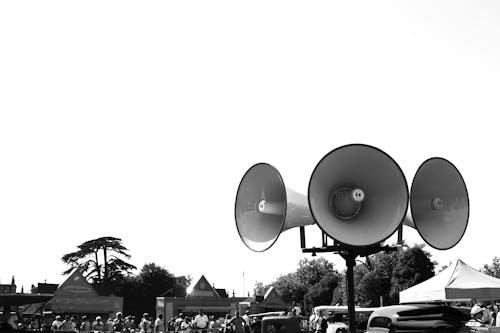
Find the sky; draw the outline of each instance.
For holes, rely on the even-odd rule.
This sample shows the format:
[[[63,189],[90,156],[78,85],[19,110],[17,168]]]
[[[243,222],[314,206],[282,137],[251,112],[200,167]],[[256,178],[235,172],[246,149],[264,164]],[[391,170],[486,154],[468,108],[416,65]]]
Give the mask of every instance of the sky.
[[[9,283],[14,274],[19,291],[39,282],[58,283],[64,282],[62,256],[87,240],[104,236],[120,237],[132,256],[130,262],[139,268],[152,261],[176,275],[205,276],[209,282],[239,296],[251,292],[256,280],[268,284],[279,276],[296,270],[299,260],[312,257],[301,252],[298,229],[285,231],[267,252],[251,252],[241,241],[235,226],[234,207],[236,192],[242,176],[254,163],[265,162],[278,168],[287,186],[306,195],[311,173],[319,160],[333,149],[351,143],[363,143],[382,149],[400,165],[409,186],[421,162],[435,155],[449,160],[459,169],[467,185],[470,202],[470,216],[467,231],[459,244],[444,252],[425,246],[439,266],[460,259],[477,269],[499,257],[496,190],[500,185],[499,131],[500,83],[500,3],[493,1],[188,1],[4,1],[0,3],[0,224],[2,233],[0,283]],[[307,245],[319,245],[320,235],[316,226],[307,226]],[[424,243],[416,231],[405,226],[404,238],[410,245]],[[346,262],[336,254],[323,255],[342,271]]]

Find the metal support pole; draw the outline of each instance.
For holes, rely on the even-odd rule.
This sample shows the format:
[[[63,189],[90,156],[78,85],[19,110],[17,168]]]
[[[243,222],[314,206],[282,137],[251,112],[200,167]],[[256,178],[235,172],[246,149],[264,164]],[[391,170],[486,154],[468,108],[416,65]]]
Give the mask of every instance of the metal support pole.
[[[346,276],[347,296],[348,313],[348,317],[349,333],[356,333],[355,307],[354,292],[354,275],[353,268],[355,265],[355,261],[356,255],[349,250],[344,258],[346,260],[347,272]]]
[[[301,226],[300,229],[300,239],[301,249],[302,249],[306,248],[305,231],[305,230],[304,226]]]

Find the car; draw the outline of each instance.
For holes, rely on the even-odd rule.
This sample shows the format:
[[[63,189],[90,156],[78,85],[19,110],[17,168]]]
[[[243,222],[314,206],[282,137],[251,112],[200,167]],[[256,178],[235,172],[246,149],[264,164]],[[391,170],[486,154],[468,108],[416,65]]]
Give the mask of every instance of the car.
[[[367,333],[414,333],[448,333],[461,332],[465,333],[474,331],[465,325],[470,319],[470,316],[456,308],[450,306],[427,304],[409,304],[407,305],[397,305],[382,307],[376,310],[370,315],[367,326]]]
[[[302,316],[286,315],[282,315],[280,316],[266,316],[262,318],[261,325],[261,333],[307,333],[307,318]]]
[[[321,315],[327,317],[328,324],[326,333],[346,333],[349,331],[348,324],[348,306],[337,305],[335,306],[318,306],[313,309],[313,311],[317,311]],[[369,308],[359,307],[355,306],[355,312],[356,328],[357,332],[364,332],[366,329],[368,319],[370,315],[376,308]]]

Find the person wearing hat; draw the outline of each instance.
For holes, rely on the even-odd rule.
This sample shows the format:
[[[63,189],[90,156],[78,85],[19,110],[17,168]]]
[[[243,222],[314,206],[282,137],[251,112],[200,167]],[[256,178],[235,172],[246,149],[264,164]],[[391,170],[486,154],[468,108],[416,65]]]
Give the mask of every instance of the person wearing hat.
[[[147,333],[151,332],[151,323],[149,320],[149,315],[148,313],[144,313],[140,323],[139,326],[140,330],[140,333]]]
[[[125,331],[125,322],[123,318],[123,314],[120,312],[118,312],[114,321],[113,322],[113,330],[117,332],[120,332]]]
[[[178,317],[178,318],[175,319],[174,324],[174,333],[178,333],[180,330],[181,324],[184,320],[184,314],[182,313],[180,313]]]
[[[62,324],[61,317],[60,315],[56,315],[55,319],[52,323],[51,326],[51,330],[53,331],[58,331]]]
[[[485,327],[487,323],[483,320],[486,309],[482,307],[478,304],[476,304],[471,308],[470,313],[472,319],[468,322],[467,326],[474,328],[481,327]]]
[[[102,320],[101,316],[97,316],[94,323],[93,322],[92,329],[94,331],[103,332],[105,327],[105,326]]]

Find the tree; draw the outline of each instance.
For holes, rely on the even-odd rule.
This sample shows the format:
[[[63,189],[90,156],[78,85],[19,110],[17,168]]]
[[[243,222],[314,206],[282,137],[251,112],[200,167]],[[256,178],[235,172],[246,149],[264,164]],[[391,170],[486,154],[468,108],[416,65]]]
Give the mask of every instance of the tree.
[[[181,296],[185,296],[187,288],[191,281],[190,277],[182,276],[176,277],[166,269],[154,263],[149,263],[144,265],[138,275],[125,278],[122,291],[122,295],[124,298],[124,311],[139,316],[144,312],[155,313],[155,301],[156,297],[170,293]]]
[[[334,268],[333,264],[323,258],[313,259],[314,260],[303,259],[299,261],[299,267],[295,272],[280,276],[275,282],[271,284],[277,291],[285,302],[292,304],[306,305],[304,298],[310,287],[319,283],[323,277],[329,274],[340,275]]]
[[[334,294],[334,290],[338,287],[340,276],[331,272],[330,272],[321,278],[321,280],[310,288],[309,288],[304,297],[304,301],[307,309],[311,309],[315,306],[322,305],[331,304],[333,299]]]
[[[427,251],[423,250],[424,245],[416,245],[413,247],[404,247],[403,249],[393,252],[380,252],[374,255],[370,256],[371,269],[363,265],[356,265],[354,269],[355,293],[356,302],[362,305],[369,306],[380,306],[380,297],[382,297],[385,305],[399,303],[399,292],[407,288],[424,281],[433,276],[435,263],[430,259],[431,255]]]
[[[266,288],[262,282],[256,282],[254,286],[254,296],[261,296],[265,295],[266,289]]]
[[[64,276],[68,274],[76,268],[81,269],[86,278],[97,284],[110,285],[111,281],[121,280],[125,276],[129,275],[131,270],[137,269],[136,267],[119,258],[124,257],[128,260],[131,256],[127,253],[128,249],[122,245],[122,239],[113,237],[102,237],[96,239],[90,240],[78,245],[78,250],[64,255],[61,260],[71,267],[63,272]],[[99,259],[102,255],[102,261]]]
[[[491,265],[488,265],[486,263],[480,271],[491,276],[498,278],[500,278],[500,258],[495,256],[493,260]]]

